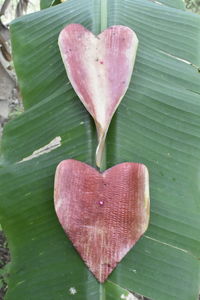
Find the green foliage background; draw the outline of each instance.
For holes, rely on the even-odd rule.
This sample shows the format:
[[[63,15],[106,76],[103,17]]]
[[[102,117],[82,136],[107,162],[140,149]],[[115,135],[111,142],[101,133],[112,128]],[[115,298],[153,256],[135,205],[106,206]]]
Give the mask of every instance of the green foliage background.
[[[192,10],[193,12],[200,13],[200,0],[185,0],[186,6],[186,8]]]

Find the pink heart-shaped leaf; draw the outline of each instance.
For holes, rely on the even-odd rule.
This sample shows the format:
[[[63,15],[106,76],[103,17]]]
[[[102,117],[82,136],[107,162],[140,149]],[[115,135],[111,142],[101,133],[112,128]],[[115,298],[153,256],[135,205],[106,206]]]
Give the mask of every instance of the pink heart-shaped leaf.
[[[97,36],[79,24],[70,24],[63,29],[59,36],[59,45],[62,58],[70,81],[83,104],[93,117],[96,125],[99,142],[96,153],[96,157],[97,167],[101,164],[103,149],[108,128],[113,115],[124,95],[129,85],[133,69],[138,44],[138,40],[136,35],[130,28],[119,25],[113,26],[107,29]]]
[[[70,159],[61,162],[57,167],[55,179],[55,190],[54,199],[56,212],[62,227],[87,265],[99,281],[103,282],[121,260],[133,246],[145,231],[147,229],[149,220],[149,193],[148,170],[143,164],[133,163],[125,163],[119,164],[101,173],[84,163]]]

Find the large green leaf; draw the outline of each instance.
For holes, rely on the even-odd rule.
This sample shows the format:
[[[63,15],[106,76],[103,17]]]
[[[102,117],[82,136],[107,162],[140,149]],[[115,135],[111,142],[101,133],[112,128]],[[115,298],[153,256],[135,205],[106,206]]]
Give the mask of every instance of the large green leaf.
[[[90,300],[101,299],[111,300],[126,297],[128,292],[122,289],[134,291],[156,300],[197,300],[199,285],[199,265],[198,260],[200,249],[200,212],[199,165],[200,143],[200,75],[196,68],[180,59],[186,60],[195,65],[199,65],[200,18],[196,15],[145,0],[92,1],[68,0],[67,2],[28,16],[17,19],[11,27],[14,61],[24,101],[25,112],[6,126],[2,143],[0,220],[8,237],[12,258],[11,270],[7,300],[37,299],[41,300],[70,299]],[[99,285],[65,236],[58,222],[53,207],[53,182],[56,165],[63,159],[74,158],[94,165],[94,154],[96,146],[96,136],[93,123],[67,80],[57,45],[58,34],[64,25],[73,22],[80,23],[97,34],[104,25],[120,24],[129,26],[136,31],[139,39],[139,47],[134,74],[129,89],[112,122],[107,139],[107,168],[122,161],[132,161],[144,163],[148,166],[150,173],[151,203],[151,221],[148,231],[117,267],[105,285]],[[60,135],[62,145],[47,153],[23,162],[19,162]]]

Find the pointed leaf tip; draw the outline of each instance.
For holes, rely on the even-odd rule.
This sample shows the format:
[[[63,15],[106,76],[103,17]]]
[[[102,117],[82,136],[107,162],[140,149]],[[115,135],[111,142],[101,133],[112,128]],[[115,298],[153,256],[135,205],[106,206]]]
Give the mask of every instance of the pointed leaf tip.
[[[96,125],[99,142],[96,153],[96,162],[99,167],[101,163],[105,140],[109,125],[113,115],[127,90],[130,82],[136,55],[138,44],[138,40],[134,31],[127,27],[119,25],[109,27],[97,36],[79,24],[70,24],[61,31],[58,42],[62,58],[70,81],[74,89],[82,102],[94,119]]]

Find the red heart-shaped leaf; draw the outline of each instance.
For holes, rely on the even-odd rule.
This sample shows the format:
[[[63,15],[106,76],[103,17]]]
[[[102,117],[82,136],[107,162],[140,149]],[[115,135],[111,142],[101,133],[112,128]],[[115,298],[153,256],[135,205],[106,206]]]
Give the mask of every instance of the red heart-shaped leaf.
[[[57,167],[55,179],[55,190],[54,199],[56,212],[62,227],[89,268],[100,282],[103,282],[121,260],[133,246],[145,231],[147,229],[149,220],[149,189],[148,170],[143,164],[133,163],[125,163],[119,164],[101,173],[84,163],[70,159],[61,162]]]
[[[70,81],[80,99],[95,120],[98,136],[99,144],[97,148],[96,157],[97,166],[100,166],[101,162],[105,139],[110,122],[115,111],[123,97],[128,87],[132,73],[138,44],[138,40],[136,35],[130,28],[119,25],[113,26],[107,29],[97,36],[79,24],[70,24],[63,29],[59,36],[59,45],[63,61]]]

